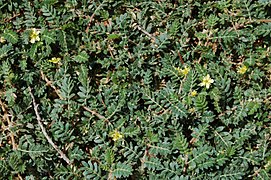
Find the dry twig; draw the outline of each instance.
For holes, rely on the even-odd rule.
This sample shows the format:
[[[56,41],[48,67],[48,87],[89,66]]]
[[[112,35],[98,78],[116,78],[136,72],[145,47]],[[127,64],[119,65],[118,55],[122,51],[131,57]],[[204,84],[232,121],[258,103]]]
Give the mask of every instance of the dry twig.
[[[4,19],[5,24],[6,23],[9,22],[15,18],[21,15],[21,13],[18,13],[16,14],[10,18],[8,19]]]
[[[59,90],[52,84],[52,81],[51,81],[47,78],[43,72],[44,71],[39,72],[41,73],[41,78],[46,81],[46,85],[52,87],[53,88],[55,92],[58,96],[60,99],[64,99],[63,98],[60,94]]]
[[[29,88],[28,86],[29,90],[32,100],[32,104],[33,102],[34,109],[37,119],[39,125],[41,129],[43,134],[46,138],[47,140],[60,155],[60,156],[67,164],[71,164],[71,162],[65,154],[60,150],[56,144],[54,144],[54,143],[47,133],[41,121],[42,121],[38,111],[38,105],[36,103],[34,96],[30,87]]]
[[[136,28],[142,32],[149,37],[155,42],[156,38],[145,30],[141,27],[138,25],[136,25]]]
[[[101,120],[105,120],[106,118],[95,111],[94,111],[90,109],[85,106],[82,107],[87,111],[91,113],[97,117]]]
[[[87,34],[88,32],[90,27],[93,20],[95,16],[95,15],[100,8],[102,7],[104,2],[102,2],[95,10],[91,16],[90,17],[89,22],[85,31]]]

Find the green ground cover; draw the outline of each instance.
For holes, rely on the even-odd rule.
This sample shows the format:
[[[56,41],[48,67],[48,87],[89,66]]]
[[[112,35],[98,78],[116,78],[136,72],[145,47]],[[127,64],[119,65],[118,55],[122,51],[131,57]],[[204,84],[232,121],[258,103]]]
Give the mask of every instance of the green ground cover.
[[[131,0],[95,0],[91,1],[83,0],[26,0],[20,1],[0,0],[0,127],[0,179],[79,179],[173,179],[177,180],[194,179],[259,179],[266,180],[271,179],[271,64],[271,0],[220,0],[216,1],[200,0],[155,0],[151,1]]]

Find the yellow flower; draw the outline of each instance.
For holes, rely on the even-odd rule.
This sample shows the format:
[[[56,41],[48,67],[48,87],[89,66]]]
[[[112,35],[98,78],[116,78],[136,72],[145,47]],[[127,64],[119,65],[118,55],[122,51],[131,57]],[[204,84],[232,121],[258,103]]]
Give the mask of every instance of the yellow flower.
[[[190,69],[187,67],[183,68],[185,69],[181,69],[178,67],[176,68],[175,68],[178,72],[179,74],[186,75],[189,73]]]
[[[50,61],[49,59],[48,61],[56,64],[57,63],[62,59],[60,58],[53,57]]]
[[[181,72],[183,75],[187,75],[189,73],[190,69],[187,67],[185,67],[185,68],[181,70]]]
[[[210,78],[210,77],[209,73],[207,76],[205,76],[200,84],[200,86],[205,86],[208,90],[209,88],[212,82],[213,84],[214,80]]]
[[[197,91],[195,90],[194,89],[191,93],[190,92],[191,96],[193,96],[193,97],[197,95]]]
[[[116,141],[122,138],[123,138],[123,136],[119,131],[115,130],[114,131],[110,133],[110,137],[112,137],[113,141]]]
[[[243,74],[245,74],[248,68],[244,65],[243,66],[239,68],[238,73]]]
[[[6,41],[4,37],[1,36],[0,39],[0,43],[5,43],[5,41]]]
[[[36,28],[32,28],[32,30],[30,31],[32,31],[30,35],[30,41],[31,43],[35,43],[36,41],[40,41],[40,36],[39,38],[40,31],[35,29]]]

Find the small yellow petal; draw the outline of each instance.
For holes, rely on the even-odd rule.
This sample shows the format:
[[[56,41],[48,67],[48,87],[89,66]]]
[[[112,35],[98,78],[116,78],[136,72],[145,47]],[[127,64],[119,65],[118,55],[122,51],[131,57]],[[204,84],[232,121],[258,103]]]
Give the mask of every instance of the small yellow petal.
[[[190,93],[191,95],[191,96],[195,97],[197,94],[197,92],[198,91],[194,90]]]
[[[60,58],[53,57],[50,61],[49,59],[48,61],[56,64],[57,63],[62,59]]]
[[[243,74],[245,74],[248,68],[244,65],[238,69],[238,73]]]
[[[114,131],[110,133],[110,137],[112,137],[113,141],[116,141],[122,138],[123,138],[123,136],[119,131],[115,130]]]
[[[209,88],[212,82],[213,84],[214,80],[210,78],[210,77],[209,73],[208,75],[204,77],[202,81],[199,85],[201,86],[205,86],[208,90]]]
[[[40,31],[39,31],[34,28],[31,30],[30,38],[30,42],[33,43],[37,42],[35,41],[40,41],[40,36],[39,38]]]
[[[184,69],[180,69],[179,67],[175,67],[175,70],[178,71],[179,76],[180,75],[184,75],[185,76],[189,73],[190,69],[189,67],[185,67]]]
[[[189,73],[190,69],[187,67],[185,67],[182,71],[181,69],[181,73],[184,75],[187,75]]]

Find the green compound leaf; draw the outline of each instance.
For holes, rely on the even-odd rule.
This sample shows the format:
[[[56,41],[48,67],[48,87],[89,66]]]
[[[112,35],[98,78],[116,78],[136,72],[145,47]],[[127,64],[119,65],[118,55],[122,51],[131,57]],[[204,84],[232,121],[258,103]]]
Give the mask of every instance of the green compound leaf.
[[[199,94],[196,98],[194,102],[194,103],[196,110],[200,111],[198,112],[203,112],[207,110],[208,107],[207,106],[206,95],[204,94]]]
[[[144,167],[147,167],[147,169],[152,170],[157,170],[161,169],[162,165],[161,166],[161,161],[157,158],[149,158],[149,159],[144,161]]]
[[[83,167],[80,168],[81,171],[83,171],[83,176],[87,179],[93,179],[97,180],[101,178],[101,170],[97,163],[96,162],[92,163],[91,161],[86,162],[84,160],[82,163]]]
[[[189,161],[188,160],[189,168],[190,170],[198,168],[197,169],[196,171],[199,172],[199,170],[206,169],[207,169],[215,164],[214,159],[211,157],[213,153],[212,150],[213,149],[209,146],[205,145],[204,146],[193,149],[192,154]]]
[[[42,37],[45,41],[47,45],[48,43],[48,45],[52,43],[55,43],[56,39],[56,32],[53,30],[50,31],[46,30],[42,33]]]
[[[13,44],[17,43],[19,39],[19,38],[16,32],[9,30],[5,30],[3,34],[2,35],[7,41]]]
[[[89,57],[89,55],[84,51],[81,52],[76,56],[73,58],[76,62],[81,63],[87,62]]]
[[[118,162],[120,163],[117,163],[112,173],[113,176],[117,178],[124,177],[129,177],[132,173],[133,169],[131,165],[126,164],[122,163]]]
[[[175,149],[177,149],[181,152],[179,153],[184,153],[188,151],[188,143],[185,137],[181,134],[177,134],[174,138],[173,143],[173,148]]]
[[[5,45],[1,47],[0,52],[0,59],[4,58],[4,57],[8,56],[8,52],[12,50],[12,46],[8,45]]]
[[[160,143],[157,145],[149,145],[150,149],[149,152],[152,154],[158,155],[156,154],[166,155],[171,153],[171,148],[169,143]]]
[[[36,43],[32,45],[29,52],[29,55],[31,59],[34,59],[36,55],[38,46],[38,43]]]

